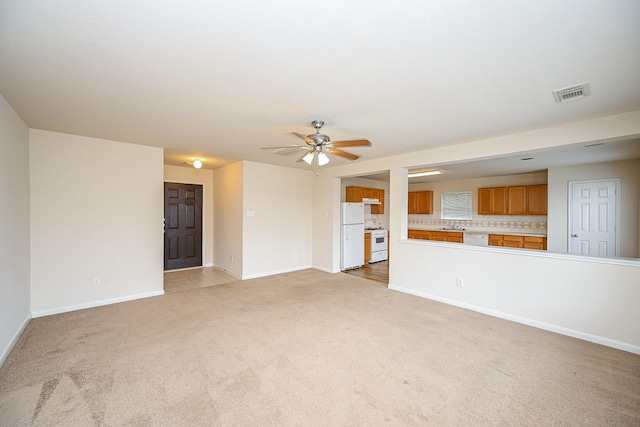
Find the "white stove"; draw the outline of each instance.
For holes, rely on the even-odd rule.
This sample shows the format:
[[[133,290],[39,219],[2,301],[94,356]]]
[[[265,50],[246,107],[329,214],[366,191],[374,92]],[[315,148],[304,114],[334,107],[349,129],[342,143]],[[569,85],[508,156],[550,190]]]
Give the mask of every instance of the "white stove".
[[[388,259],[388,230],[381,228],[371,229],[371,250],[370,259],[369,263],[373,263],[386,260]]]

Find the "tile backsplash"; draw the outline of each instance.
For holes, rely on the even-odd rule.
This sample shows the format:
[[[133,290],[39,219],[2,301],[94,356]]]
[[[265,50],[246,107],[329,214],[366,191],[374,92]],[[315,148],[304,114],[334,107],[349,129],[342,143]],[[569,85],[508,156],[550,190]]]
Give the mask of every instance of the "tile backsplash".
[[[489,219],[457,220],[450,220],[436,219],[431,215],[409,215],[408,222],[409,228],[422,229],[436,229],[453,226],[460,227],[470,231],[503,232],[525,232],[529,234],[534,234],[547,235],[547,216],[520,216],[516,217],[510,216],[493,216]]]

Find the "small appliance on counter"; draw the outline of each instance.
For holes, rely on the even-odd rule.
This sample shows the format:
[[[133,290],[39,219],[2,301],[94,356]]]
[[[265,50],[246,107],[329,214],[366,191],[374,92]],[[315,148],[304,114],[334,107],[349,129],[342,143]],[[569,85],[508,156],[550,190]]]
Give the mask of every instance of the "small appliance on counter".
[[[364,203],[342,203],[341,226],[341,270],[347,270],[361,267],[364,263]]]

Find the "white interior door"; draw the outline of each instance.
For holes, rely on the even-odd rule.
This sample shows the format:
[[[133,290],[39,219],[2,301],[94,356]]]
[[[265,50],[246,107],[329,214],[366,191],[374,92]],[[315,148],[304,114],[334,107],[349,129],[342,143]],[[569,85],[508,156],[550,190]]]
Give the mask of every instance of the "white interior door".
[[[612,257],[617,256],[618,237],[617,232],[617,194],[618,180],[599,180],[597,181],[576,181],[570,183],[570,227],[569,246],[571,254],[604,257]]]

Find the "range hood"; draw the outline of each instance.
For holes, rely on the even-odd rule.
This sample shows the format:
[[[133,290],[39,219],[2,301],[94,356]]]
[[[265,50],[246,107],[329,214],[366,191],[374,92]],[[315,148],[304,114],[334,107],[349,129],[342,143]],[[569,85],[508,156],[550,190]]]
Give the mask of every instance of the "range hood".
[[[380,199],[372,198],[363,198],[362,200],[364,204],[375,205],[379,205],[382,203],[378,200]]]

